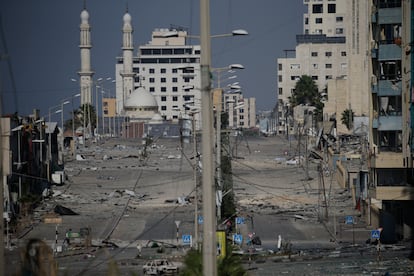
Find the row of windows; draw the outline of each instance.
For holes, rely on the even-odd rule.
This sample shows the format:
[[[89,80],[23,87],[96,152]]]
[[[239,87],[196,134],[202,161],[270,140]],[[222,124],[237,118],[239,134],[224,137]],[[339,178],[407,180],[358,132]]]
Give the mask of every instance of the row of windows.
[[[315,23],[318,24],[322,24],[323,19],[321,18],[315,18]],[[336,18],[336,22],[343,22],[343,17],[341,16],[337,16]],[[309,19],[307,16],[305,19],[305,25],[308,25],[309,23]]]
[[[323,13],[323,4],[313,4],[312,7],[312,13]],[[329,4],[328,3],[327,8],[328,13],[336,13],[336,4]]]
[[[194,79],[194,76],[184,76],[183,79],[184,82],[187,83]],[[163,77],[161,77],[160,80],[161,83],[165,83],[167,82],[167,78]],[[149,79],[149,83],[155,83],[155,78],[151,77]],[[177,83],[178,82],[178,78],[177,77],[173,77],[172,80],[173,83]]]
[[[138,63],[145,64],[172,64],[191,63],[200,63],[200,59],[198,58],[140,58]]]
[[[298,81],[300,78],[300,76],[292,76],[289,78],[293,81]],[[283,77],[282,75],[278,75],[278,81],[279,83],[283,82]],[[333,79],[333,76],[331,75],[325,75],[325,80]],[[317,76],[311,76],[312,80],[316,80],[315,81],[319,80],[319,77]],[[279,88],[279,94],[283,93],[282,92],[281,88]],[[346,76],[342,76],[339,78],[346,78]]]
[[[301,65],[299,64],[290,64],[290,69],[296,70],[301,68]],[[331,63],[326,63],[325,66],[326,69],[331,69],[333,67]],[[284,64],[280,63],[278,65],[278,70],[281,71],[283,70],[283,65]],[[315,64],[312,64],[313,69],[318,69],[318,67],[319,67],[317,63],[313,63]],[[341,63],[341,68],[344,69],[346,68],[346,63]],[[312,57],[314,53],[318,54],[316,52],[312,52]]]
[[[157,91],[156,90],[155,87],[149,87],[149,92],[153,93]],[[173,86],[171,89],[171,92],[178,92],[178,87]],[[160,90],[160,92],[167,92],[167,87],[161,87]],[[193,89],[184,88],[186,89],[182,89],[182,91],[187,92],[191,91]]]
[[[192,49],[190,48],[163,48],[161,49],[157,48],[149,49],[145,48],[147,49],[141,49],[141,55],[175,55],[192,54]],[[200,54],[200,50],[195,50],[195,54]]]

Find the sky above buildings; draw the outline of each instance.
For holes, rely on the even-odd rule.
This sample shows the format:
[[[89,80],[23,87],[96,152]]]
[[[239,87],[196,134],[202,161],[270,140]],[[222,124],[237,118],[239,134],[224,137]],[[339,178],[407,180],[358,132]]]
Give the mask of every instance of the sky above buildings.
[[[44,0],[40,1],[26,0],[5,0],[0,2],[0,10],[2,29],[0,40],[0,86],[3,114],[9,114],[17,111],[20,115],[32,114],[33,109],[39,109],[42,116],[46,116],[50,108],[60,104],[64,100],[79,92],[79,83],[70,80],[79,78],[77,74],[80,68],[79,35],[80,15],[84,4],[84,0]],[[257,110],[270,110],[275,106],[277,94],[277,58],[285,56],[284,50],[296,48],[296,34],[301,33],[305,8],[302,0],[210,0],[211,35],[229,33],[235,29],[244,29],[249,32],[249,36],[222,38],[213,38],[212,43],[212,68],[219,68],[236,63],[244,65],[245,69],[237,72],[237,78],[225,83],[226,75],[222,75],[223,86],[231,82],[238,81],[245,97],[256,97]],[[91,53],[91,67],[95,73],[93,79],[115,77],[115,58],[121,55],[123,16],[127,8],[132,17],[134,47],[148,43],[155,28],[167,28],[174,26],[184,27],[193,35],[199,35],[199,0],[86,0],[86,7],[90,16],[92,46]],[[115,84],[108,81],[106,89],[115,90]],[[69,117],[70,106],[64,114]],[[194,38],[192,44],[200,44]],[[79,104],[79,97],[75,104],[75,109]]]

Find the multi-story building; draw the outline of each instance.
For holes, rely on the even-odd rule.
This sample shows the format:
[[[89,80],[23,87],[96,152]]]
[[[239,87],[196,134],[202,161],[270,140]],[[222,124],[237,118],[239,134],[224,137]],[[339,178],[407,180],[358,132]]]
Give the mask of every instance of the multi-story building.
[[[241,93],[225,93],[224,96],[224,111],[228,113],[229,127],[233,129],[242,128],[251,128],[256,127],[256,98],[244,98]]]
[[[304,0],[304,4],[308,6],[308,13],[304,15],[304,25],[303,30],[304,34],[297,35],[297,45],[295,50],[286,50],[286,53],[291,52],[295,53],[293,57],[278,58],[278,115],[279,133],[286,133],[288,129],[286,117],[289,101],[297,81],[303,75],[307,75],[311,77],[317,85],[320,92],[325,91],[328,81],[332,79],[342,78],[343,79],[347,78],[348,66],[346,43],[346,23],[347,16],[346,1],[319,0],[317,1]]]
[[[412,66],[413,62],[412,39],[412,12],[411,1],[396,0],[392,1],[380,0],[372,0],[372,67],[373,73],[370,100],[370,141],[369,170],[370,171],[368,213],[371,225],[384,228],[381,237],[387,241],[393,241],[412,237],[412,226],[414,222],[412,214],[414,203],[414,192],[412,172],[413,168],[413,145],[412,141],[413,121],[412,108],[413,96],[412,91],[413,79]]]
[[[133,70],[133,90],[142,87],[154,96],[158,104],[158,110],[163,119],[167,121],[178,121],[180,117],[185,111],[184,105],[189,102],[199,106],[201,98],[200,87],[200,45],[187,45],[187,31],[180,29],[155,29],[152,33],[152,40],[145,45],[139,46],[137,56],[133,57],[132,72]],[[117,110],[118,114],[124,114],[124,105],[130,93],[124,91],[124,85],[117,85]],[[124,57],[118,57],[116,67],[116,83],[123,83],[124,62]],[[200,121],[200,115],[198,112],[196,121]]]

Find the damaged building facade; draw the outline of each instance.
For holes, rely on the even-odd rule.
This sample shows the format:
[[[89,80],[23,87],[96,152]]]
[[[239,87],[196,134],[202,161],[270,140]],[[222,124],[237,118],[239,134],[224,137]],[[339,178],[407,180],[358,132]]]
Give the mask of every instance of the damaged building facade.
[[[305,17],[303,41],[295,48],[296,58],[278,58],[279,134],[295,134],[298,116],[287,117],[289,106],[288,98],[300,74],[310,75],[317,84],[320,92],[324,97],[323,122],[314,125],[317,131],[308,132],[309,136],[320,150],[325,151],[326,161],[339,185],[350,192],[356,208],[361,214],[368,227],[374,229],[382,228],[381,239],[385,242],[394,242],[411,239],[414,221],[411,215],[414,208],[413,166],[414,96],[412,92],[414,74],[412,68],[414,63],[413,46],[413,1],[394,0],[348,1],[303,1],[308,7],[308,13]],[[329,46],[328,40],[343,39],[342,44],[330,44],[339,51],[340,58],[336,60],[333,54],[329,60],[325,55]],[[348,110],[350,125],[345,125],[344,114]],[[326,41],[320,46],[321,40],[315,41],[321,34]],[[332,35],[337,29],[342,29],[342,34]],[[309,62],[300,62],[304,59],[314,60]],[[333,13],[333,4],[337,5]],[[319,27],[326,24],[325,29]],[[305,71],[309,68],[318,69]],[[333,19],[328,21],[330,15]]]

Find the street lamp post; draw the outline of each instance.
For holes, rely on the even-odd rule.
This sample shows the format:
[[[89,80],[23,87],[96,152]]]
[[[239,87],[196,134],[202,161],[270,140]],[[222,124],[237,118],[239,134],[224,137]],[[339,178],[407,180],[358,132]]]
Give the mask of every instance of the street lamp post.
[[[74,103],[73,105],[74,98],[82,96],[80,95],[82,94],[78,93],[74,95],[73,94],[71,102],[72,106],[72,131],[73,149],[73,155],[75,160],[76,160],[76,156],[77,142],[77,138],[75,132],[75,128],[74,111]]]
[[[221,218],[221,200],[222,196],[221,191],[222,186],[221,163],[221,117],[223,97],[223,90],[221,87],[221,72],[226,70],[239,69],[244,69],[244,66],[240,64],[232,64],[228,66],[220,68],[213,68],[212,71],[217,73],[218,79],[217,86],[219,90],[220,88],[219,95],[219,101],[216,106],[216,165],[216,171],[217,181],[218,187],[217,196],[220,200],[217,200],[217,224]],[[239,86],[234,85],[230,85],[230,89],[239,89]]]

